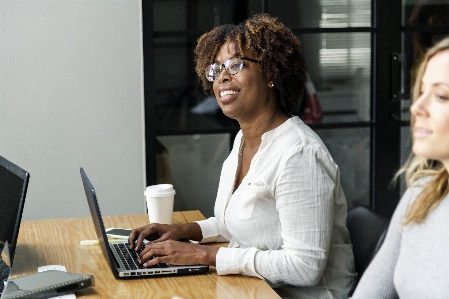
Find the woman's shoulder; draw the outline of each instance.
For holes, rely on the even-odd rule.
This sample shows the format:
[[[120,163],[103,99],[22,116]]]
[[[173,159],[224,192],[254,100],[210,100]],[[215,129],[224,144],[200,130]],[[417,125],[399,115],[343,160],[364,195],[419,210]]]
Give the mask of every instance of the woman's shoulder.
[[[414,181],[411,186],[410,186],[406,189],[404,193],[403,198],[407,198],[408,202],[409,203],[410,203],[422,192],[425,187],[425,185],[429,183],[431,181],[432,177],[433,176],[424,176]]]
[[[301,121],[298,117],[294,117],[292,120],[290,129],[286,135],[286,139],[290,141],[290,146],[294,147],[303,151],[307,151],[313,153],[319,153],[326,156],[331,159],[332,158],[325,144],[322,140],[308,125]]]
[[[278,127],[273,137],[277,139],[277,138],[282,136],[282,139],[288,142],[295,143],[299,145],[305,146],[316,145],[324,146],[324,144],[318,135],[306,124],[298,117],[296,116],[288,119],[282,126]]]
[[[426,176],[416,180],[413,184],[406,189],[404,193],[399,202],[398,207],[403,207],[404,209],[410,205],[418,196],[423,190],[425,186],[432,178],[432,176]]]
[[[331,173],[335,174],[338,167],[324,143],[317,134],[298,118],[294,117],[289,119],[289,123],[285,130],[276,138],[270,147],[272,152],[276,152],[279,159],[284,162],[279,164],[284,165],[284,163],[295,164],[301,167],[300,165],[304,165],[304,162],[313,163],[312,165],[324,167]]]

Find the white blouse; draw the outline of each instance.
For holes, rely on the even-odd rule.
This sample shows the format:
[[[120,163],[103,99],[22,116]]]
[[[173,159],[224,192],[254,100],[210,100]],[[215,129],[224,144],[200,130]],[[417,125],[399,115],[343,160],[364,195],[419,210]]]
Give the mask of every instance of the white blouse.
[[[317,135],[297,117],[292,117],[275,129],[264,134],[259,150],[253,158],[248,173],[233,194],[243,137],[241,131],[237,134],[232,151],[223,165],[215,206],[215,216],[198,222],[201,227],[203,238],[202,242],[230,242],[228,248],[220,248],[216,257],[216,268],[219,275],[240,274],[258,277],[264,279],[284,298],[346,298],[356,279],[352,249],[346,224],[347,204],[340,182],[340,173],[325,146]]]

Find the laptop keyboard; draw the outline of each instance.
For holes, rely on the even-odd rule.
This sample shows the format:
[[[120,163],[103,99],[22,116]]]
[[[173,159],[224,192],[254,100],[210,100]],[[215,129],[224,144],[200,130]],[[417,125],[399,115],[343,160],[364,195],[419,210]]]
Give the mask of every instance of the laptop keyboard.
[[[149,267],[144,267],[138,262],[140,253],[143,249],[144,247],[142,246],[138,253],[133,250],[129,250],[129,244],[127,243],[120,243],[114,244],[115,243],[112,244],[115,250],[118,254],[126,270],[146,269],[155,268],[167,268],[168,264],[164,263],[160,263]]]

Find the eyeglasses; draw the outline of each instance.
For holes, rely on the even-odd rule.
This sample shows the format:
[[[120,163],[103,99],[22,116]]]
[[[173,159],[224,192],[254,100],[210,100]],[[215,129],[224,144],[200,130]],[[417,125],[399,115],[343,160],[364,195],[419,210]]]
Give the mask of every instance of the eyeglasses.
[[[222,72],[223,68],[224,68],[229,75],[235,75],[239,73],[243,67],[243,61],[246,60],[251,62],[258,63],[258,61],[250,58],[244,57],[232,57],[234,58],[230,58],[222,64],[215,63],[210,65],[206,70],[206,77],[209,81],[213,82],[218,79]]]

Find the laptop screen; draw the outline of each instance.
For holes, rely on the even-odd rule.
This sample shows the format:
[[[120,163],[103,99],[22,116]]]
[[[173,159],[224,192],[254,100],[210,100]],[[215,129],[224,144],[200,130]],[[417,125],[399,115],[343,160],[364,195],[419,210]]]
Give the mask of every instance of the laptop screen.
[[[10,245],[10,252],[11,264],[13,261],[13,257],[19,231],[24,201],[28,184],[29,174],[19,167],[0,156],[0,244],[3,244],[7,240]]]
[[[100,246],[104,256],[109,262],[112,271],[114,275],[117,275],[116,270],[116,266],[114,258],[109,248],[109,243],[106,234],[104,225],[97,200],[95,190],[93,186],[87,176],[83,168],[80,168],[80,172],[85,192],[92,218],[94,226]]]
[[[8,247],[8,242],[0,244],[1,251],[0,266],[0,298],[4,298],[2,296],[8,282],[11,272],[11,268],[9,252]]]

